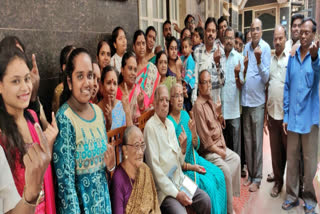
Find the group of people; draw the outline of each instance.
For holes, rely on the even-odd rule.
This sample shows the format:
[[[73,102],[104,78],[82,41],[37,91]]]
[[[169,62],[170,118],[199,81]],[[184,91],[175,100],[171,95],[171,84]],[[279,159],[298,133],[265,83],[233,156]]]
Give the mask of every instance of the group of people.
[[[40,79],[35,56],[32,56],[32,69],[28,67],[27,55],[23,43],[15,36],[5,37],[0,43],[0,162],[3,172],[1,176],[0,198],[4,198],[4,213],[118,213],[186,213],[189,209],[197,213],[219,214],[234,213],[233,197],[240,197],[240,177],[247,177],[245,184],[251,193],[258,191],[262,180],[262,163],[263,131],[269,131],[273,171],[267,179],[275,182],[270,195],[277,198],[284,184],[284,171],[287,163],[286,196],[282,208],[288,210],[299,205],[300,190],[306,213],[315,213],[316,197],[311,181],[316,172],[319,128],[319,82],[320,60],[319,41],[315,40],[316,22],[299,14],[293,16],[291,22],[291,39],[287,41],[286,27],[279,25],[275,27],[273,41],[275,54],[271,56],[271,47],[262,38],[262,21],[254,18],[249,31],[245,35],[232,29],[225,17],[207,19],[204,25],[200,21],[196,27],[194,16],[189,14],[184,21],[185,28],[173,27],[180,35],[179,39],[172,36],[172,28],[170,20],[163,23],[164,46],[155,46],[158,32],[150,25],[145,32],[137,30],[132,38],[133,52],[128,52],[126,31],[121,27],[117,27],[112,31],[111,41],[103,40],[98,43],[96,59],[92,59],[86,49],[69,45],[62,49],[60,55],[61,83],[55,88],[52,104],[52,122],[48,123],[37,95]],[[117,167],[114,146],[108,140],[107,131],[127,126],[123,136],[121,162]],[[137,127],[139,116],[153,108],[155,113],[147,122],[143,132]]]

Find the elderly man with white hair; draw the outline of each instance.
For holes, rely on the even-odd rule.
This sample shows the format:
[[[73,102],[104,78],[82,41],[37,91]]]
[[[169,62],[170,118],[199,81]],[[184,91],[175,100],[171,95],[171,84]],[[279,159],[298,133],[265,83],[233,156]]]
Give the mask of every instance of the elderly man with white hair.
[[[150,118],[145,127],[144,132],[144,140],[147,144],[145,155],[147,164],[148,164],[152,172],[155,182],[158,194],[161,212],[163,213],[186,214],[187,212],[185,206],[191,206],[196,213],[207,214],[211,213],[211,204],[209,196],[201,189],[197,188],[192,198],[189,197],[181,188],[185,176],[182,171],[182,167],[185,158],[187,138],[184,132],[179,136],[180,147],[177,139],[174,126],[170,120],[167,117],[169,109],[169,94],[166,86],[161,85],[156,89],[154,102],[155,110],[155,114]]]

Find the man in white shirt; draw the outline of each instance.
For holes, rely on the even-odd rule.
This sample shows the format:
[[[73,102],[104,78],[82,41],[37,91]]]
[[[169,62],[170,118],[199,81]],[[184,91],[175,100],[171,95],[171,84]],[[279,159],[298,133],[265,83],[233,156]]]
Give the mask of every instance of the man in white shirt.
[[[162,213],[183,214],[187,214],[185,206],[191,206],[196,213],[206,214],[211,212],[211,204],[209,196],[201,189],[197,188],[193,198],[189,198],[180,188],[185,176],[182,171],[182,166],[184,162],[186,149],[186,136],[184,132],[180,135],[179,140],[181,143],[180,147],[176,135],[174,125],[167,117],[169,109],[169,95],[166,86],[160,85],[156,90],[154,100],[155,112],[154,116],[149,119],[144,130],[144,139],[146,143],[146,151],[145,153],[146,161],[152,172],[157,190],[161,211]]]
[[[286,37],[286,30],[284,26],[280,25],[275,28],[273,41],[275,49],[275,55],[271,59],[268,85],[266,90],[267,94],[267,98],[265,112],[265,123],[264,128],[267,133],[266,127],[268,126],[269,131],[270,143],[272,159],[272,165],[274,174],[274,178],[275,182],[270,195],[273,197],[277,197],[281,191],[283,185],[284,179],[283,180],[286,162],[286,158],[287,136],[284,132],[282,127],[283,119],[283,93],[287,67],[288,62],[289,52],[285,49]]]
[[[287,42],[286,40],[285,47],[286,51],[291,51],[292,48],[295,44],[296,46],[300,45],[300,29],[301,23],[304,18],[304,15],[302,14],[296,14],[291,17],[291,40],[290,38]]]

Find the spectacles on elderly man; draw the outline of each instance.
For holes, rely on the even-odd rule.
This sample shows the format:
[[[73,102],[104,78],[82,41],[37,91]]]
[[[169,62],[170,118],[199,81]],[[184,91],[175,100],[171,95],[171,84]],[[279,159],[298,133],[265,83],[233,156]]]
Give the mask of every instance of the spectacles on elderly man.
[[[125,145],[135,147],[133,148],[137,151],[139,151],[140,148],[142,152],[144,152],[146,148],[146,144],[144,143],[142,144],[138,145],[140,144],[127,144]]]
[[[173,95],[170,97],[177,99],[181,97],[182,99],[184,97],[182,93],[180,94],[179,95],[178,93]]]

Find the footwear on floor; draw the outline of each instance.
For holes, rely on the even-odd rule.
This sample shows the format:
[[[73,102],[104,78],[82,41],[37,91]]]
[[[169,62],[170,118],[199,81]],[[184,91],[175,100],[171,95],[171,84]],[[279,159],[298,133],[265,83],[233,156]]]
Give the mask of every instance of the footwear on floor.
[[[294,202],[292,202],[288,200],[286,200],[282,205],[282,209],[287,210],[289,210],[293,208],[294,207],[298,206],[299,204],[299,200],[298,200]]]
[[[254,192],[258,191],[259,187],[260,189],[260,184],[256,183],[252,183],[249,187],[249,191],[252,192]]]
[[[275,180],[274,175],[275,174],[272,173],[268,174],[267,178],[267,182],[274,182]]]
[[[271,197],[278,197],[282,189],[282,187],[283,185],[277,182],[276,182],[273,187],[270,194]]]
[[[315,214],[315,207],[312,206],[305,203],[305,205],[304,209],[306,214]]]

